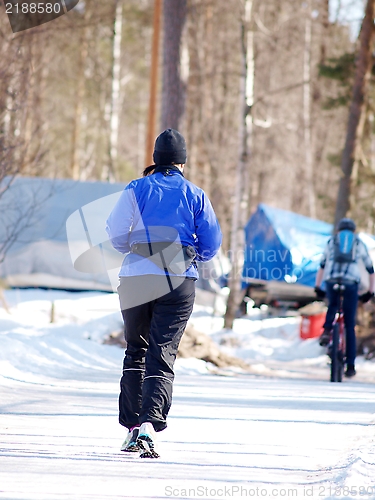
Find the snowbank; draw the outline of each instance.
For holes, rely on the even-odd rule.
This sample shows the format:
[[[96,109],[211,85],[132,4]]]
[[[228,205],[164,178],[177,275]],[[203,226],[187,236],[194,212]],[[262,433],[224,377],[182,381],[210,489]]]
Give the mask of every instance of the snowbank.
[[[123,351],[115,347],[102,345],[104,339],[109,335],[122,329],[122,319],[119,311],[117,294],[98,292],[67,292],[55,290],[15,289],[4,292],[11,314],[0,308],[0,375],[21,379],[26,376],[30,379],[37,377],[52,376],[58,379],[65,379],[72,370],[86,369],[93,361],[99,369],[120,370]],[[323,348],[318,345],[317,339],[301,340],[299,336],[300,317],[268,318],[264,311],[252,310],[250,315],[236,320],[232,331],[223,329],[223,317],[213,313],[212,307],[196,304],[190,322],[195,329],[210,335],[212,339],[226,355],[239,358],[249,364],[253,373],[294,378],[299,376],[328,380],[328,359]],[[210,373],[214,372],[212,364],[192,358],[176,360],[176,373]],[[375,363],[357,357],[358,373],[356,380],[374,382],[375,378]],[[219,373],[232,374],[239,372],[234,368]]]

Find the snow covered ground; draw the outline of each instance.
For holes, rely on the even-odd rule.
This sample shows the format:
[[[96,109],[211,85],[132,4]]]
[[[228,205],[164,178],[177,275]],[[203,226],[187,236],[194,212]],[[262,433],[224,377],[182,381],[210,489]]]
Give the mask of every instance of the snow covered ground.
[[[118,451],[126,433],[117,422],[117,399],[123,352],[121,348],[101,344],[103,338],[122,327],[117,295],[98,293],[75,293],[35,290],[9,290],[5,293],[10,313],[0,307],[0,499],[32,500],[141,498],[146,499],[185,498],[318,498],[333,499],[356,498],[375,499],[375,363],[358,359],[358,377],[339,384],[328,383],[329,369],[324,351],[315,340],[299,340],[299,318],[266,318],[261,311],[253,311],[251,316],[237,320],[233,331],[222,330],[222,317],[213,316],[210,308],[196,304],[191,321],[197,329],[208,333],[228,353],[245,359],[252,365],[249,374],[237,369],[225,369],[214,375],[212,366],[196,359],[177,360],[174,399],[166,430],[160,434],[161,456],[159,460],[143,460]]]

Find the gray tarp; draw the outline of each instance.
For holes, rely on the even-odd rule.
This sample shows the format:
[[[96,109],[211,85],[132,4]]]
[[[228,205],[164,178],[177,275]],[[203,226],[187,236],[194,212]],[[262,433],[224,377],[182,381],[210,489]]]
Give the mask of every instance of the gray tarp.
[[[117,286],[117,275],[122,256],[113,250],[108,242],[105,230],[105,221],[125,186],[123,183],[85,182],[61,179],[25,178],[21,177],[14,180],[9,189],[5,191],[6,179],[0,187],[0,259],[3,248],[7,249],[5,259],[0,265],[0,277],[5,279],[10,286],[19,287],[40,287],[85,290],[115,290]],[[219,257],[210,262],[200,265],[201,277],[197,283],[200,288],[216,293],[220,288],[218,284],[223,273],[223,258]],[[84,260],[82,268],[82,255],[89,255],[89,259]],[[8,248],[9,241],[14,243]],[[86,267],[86,272],[79,272]]]

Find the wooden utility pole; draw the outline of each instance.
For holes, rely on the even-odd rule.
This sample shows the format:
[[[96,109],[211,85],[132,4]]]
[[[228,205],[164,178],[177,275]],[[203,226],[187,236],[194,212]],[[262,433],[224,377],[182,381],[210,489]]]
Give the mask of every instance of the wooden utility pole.
[[[158,78],[159,56],[161,14],[162,12],[162,0],[154,0],[153,34],[152,42],[151,61],[150,90],[148,116],[148,122],[145,160],[146,158],[146,166],[153,164],[153,150],[156,133],[155,134],[156,124],[156,106],[157,96]]]
[[[355,74],[352,97],[349,114],[346,139],[341,163],[342,175],[340,182],[335,215],[335,226],[341,218],[346,216],[351,207],[353,177],[353,173],[356,161],[356,153],[363,131],[366,100],[373,61],[372,53],[373,49],[374,29],[375,0],[367,0],[367,4],[359,38],[359,43],[356,61]]]

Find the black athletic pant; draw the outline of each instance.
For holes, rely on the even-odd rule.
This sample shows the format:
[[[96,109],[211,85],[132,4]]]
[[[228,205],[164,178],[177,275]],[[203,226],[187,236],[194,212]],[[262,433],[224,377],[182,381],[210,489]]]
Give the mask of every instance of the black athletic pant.
[[[120,384],[121,390],[119,400],[119,423],[128,428],[147,422],[152,423],[156,431],[161,431],[167,427],[166,420],[172,401],[172,386],[174,378],[173,366],[175,361],[180,341],[193,308],[195,293],[195,280],[183,278],[168,280],[168,288],[169,292],[161,296],[161,290],[165,291],[166,276],[146,275],[135,277],[124,277],[120,279],[119,293],[127,345],[123,366],[123,372]],[[148,301],[138,305],[134,305],[134,296],[139,294],[139,290],[144,290],[144,296]],[[128,309],[127,304],[133,305]]]

